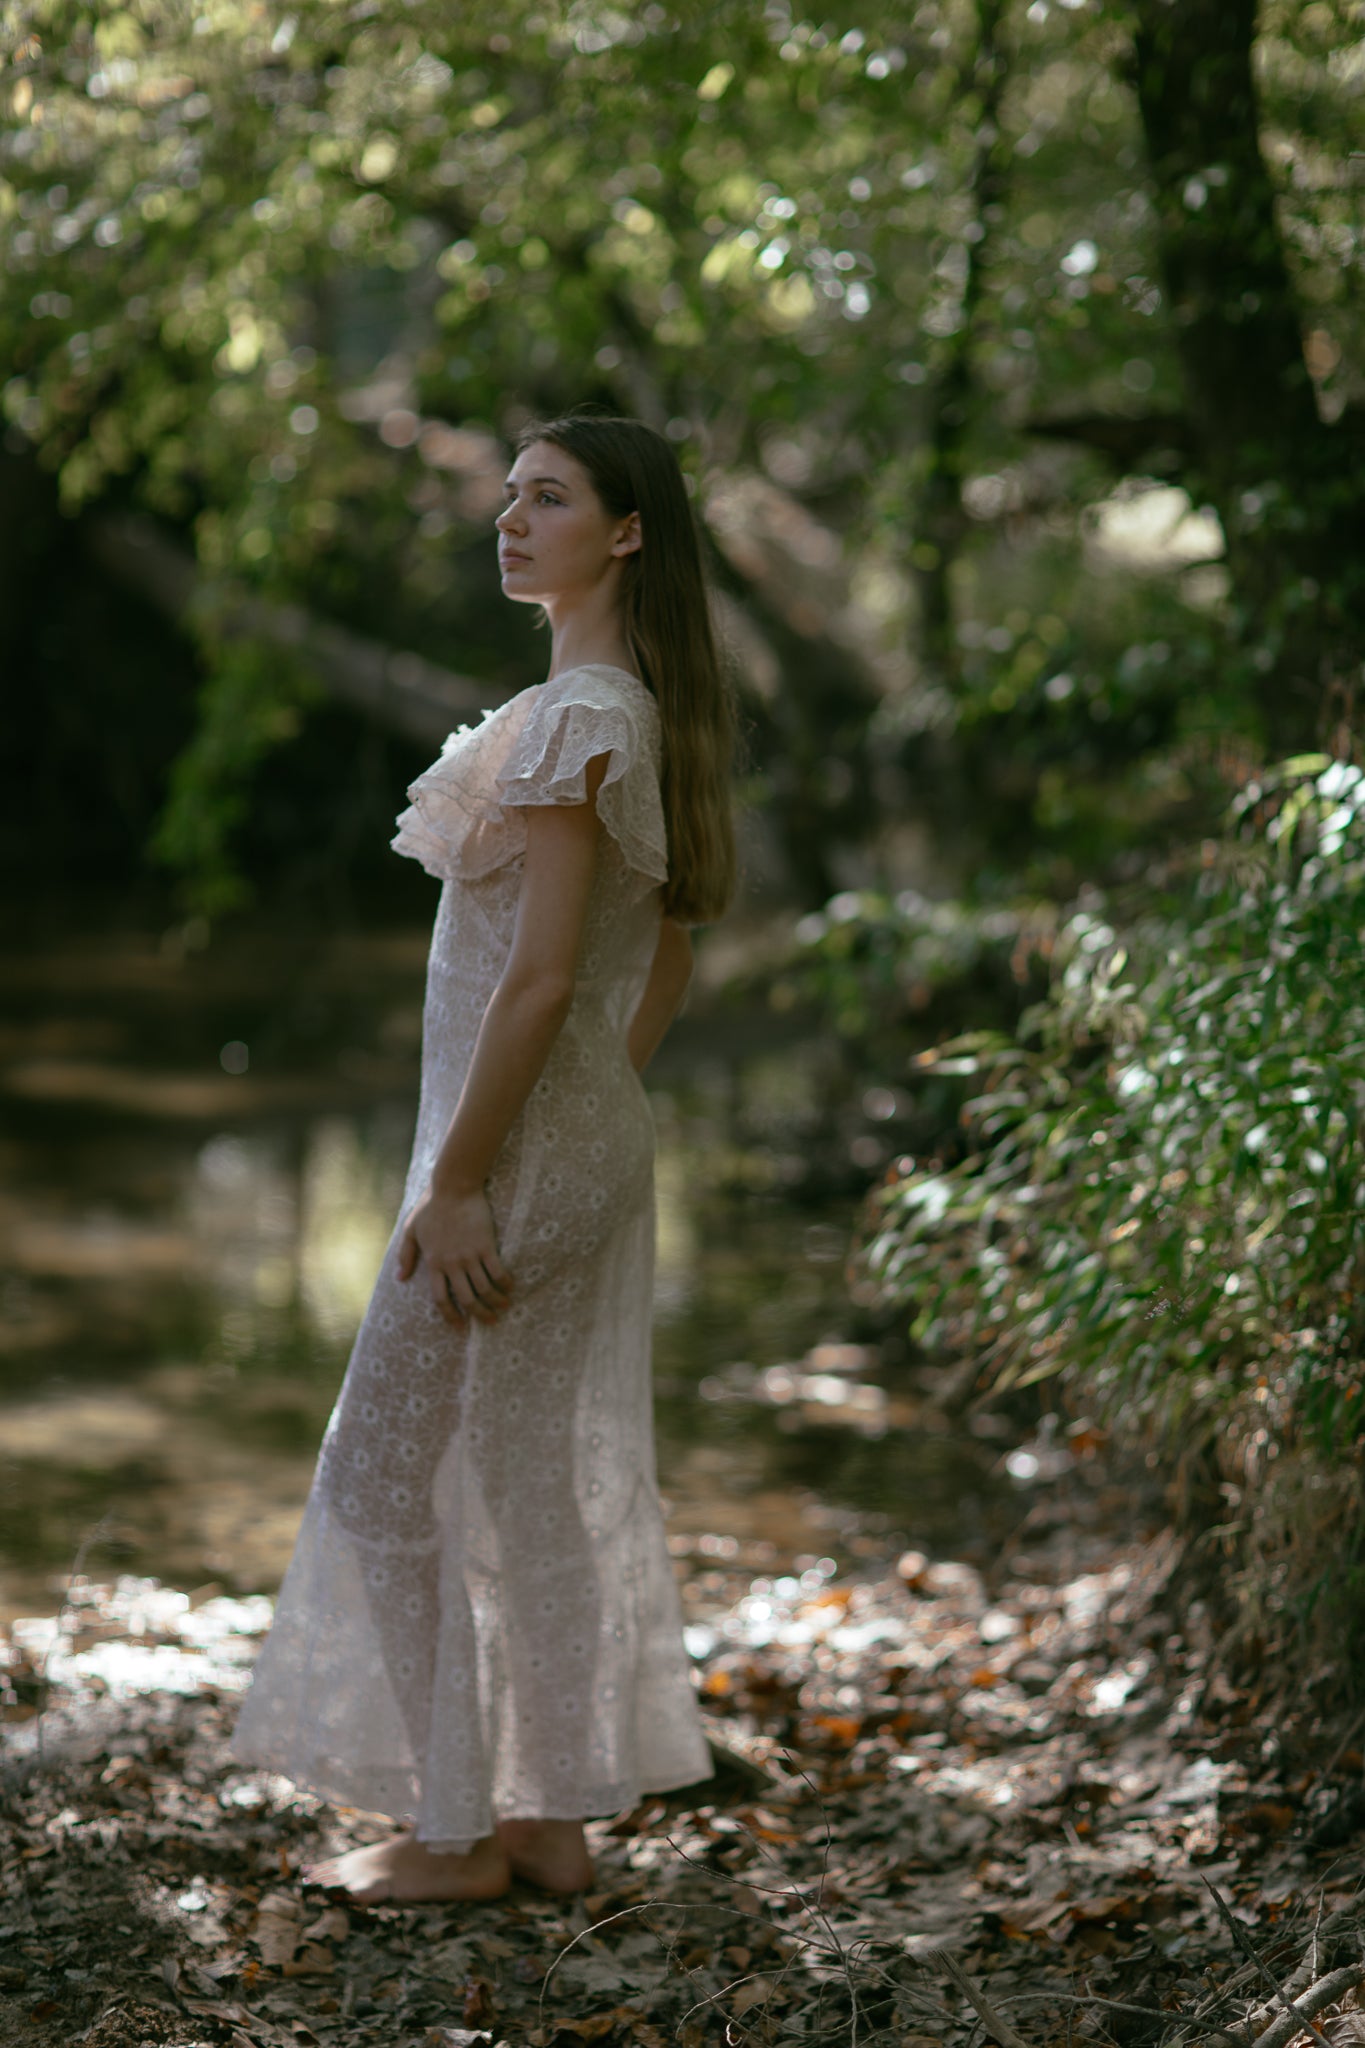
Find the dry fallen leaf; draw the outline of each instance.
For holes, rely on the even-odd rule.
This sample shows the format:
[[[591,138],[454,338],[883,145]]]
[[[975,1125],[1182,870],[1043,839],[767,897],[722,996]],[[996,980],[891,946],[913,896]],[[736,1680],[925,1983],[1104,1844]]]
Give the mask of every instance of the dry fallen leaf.
[[[260,1901],[253,1937],[260,1950],[262,1961],[269,1967],[281,1967],[293,1957],[301,1941],[301,1909],[298,1901],[285,1894],[269,1893]]]
[[[266,1892],[259,1900],[257,1908],[258,1912],[298,1920],[302,1919],[303,1910],[302,1901],[292,1894],[280,1891]]]
[[[331,1950],[316,1942],[306,1942],[296,1955],[282,1962],[281,1966],[284,1976],[319,1975],[331,1974],[335,1966]]]
[[[493,2016],[492,1984],[486,1979],[471,1975],[465,1979],[463,1990],[463,2018],[468,2027],[482,2026],[491,2020]]]
[[[331,1906],[324,1909],[315,1920],[303,1928],[303,1939],[321,1941],[343,1941],[350,1932],[349,1914],[341,1906]]]
[[[617,2013],[613,2011],[582,2019],[570,2018],[557,2019],[555,2023],[556,2034],[571,2034],[579,2041],[589,2043],[602,2040],[615,2032],[618,2022]]]
[[[1297,1817],[1295,1807],[1271,1800],[1259,1800],[1235,1817],[1243,1827],[1273,1834],[1283,1833],[1293,1825]]]
[[[862,1717],[858,1715],[817,1714],[811,1716],[812,1726],[820,1732],[827,1742],[835,1746],[850,1746],[857,1740],[862,1728]]]
[[[201,1998],[184,1998],[185,2009],[200,2017],[210,2017],[231,2025],[245,2027],[251,2025],[253,2017],[247,2008],[235,2001],[214,2000]]]

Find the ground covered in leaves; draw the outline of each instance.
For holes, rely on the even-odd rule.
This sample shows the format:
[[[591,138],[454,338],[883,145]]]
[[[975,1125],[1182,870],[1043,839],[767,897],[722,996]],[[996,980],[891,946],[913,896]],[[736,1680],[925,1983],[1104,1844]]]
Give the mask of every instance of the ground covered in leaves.
[[[688,1636],[719,1756],[714,1780],[592,1827],[598,1889],[570,1904],[522,1889],[488,1906],[344,1909],[299,1882],[298,1867],[325,1847],[374,1838],[382,1821],[330,1807],[229,1759],[224,1740],[271,1606],[126,1579],[108,1587],[76,1579],[60,1615],[0,1637],[6,1753],[0,1910],[0,2041],[42,2048],[363,2048],[572,2048],[579,2043],[780,2048],[824,2044],[1036,2048],[1088,2039],[1176,2048],[1365,2039],[1365,1803],[1353,1730],[1324,1731],[1307,1693],[1286,1713],[1283,1674],[1249,1697],[1219,1677],[1195,1622],[1172,1620],[1170,1538],[1116,1533],[1116,1502],[1093,1489],[1080,1504],[1040,1504],[987,1576],[967,1563],[906,1554],[840,1577],[826,1560],[775,1578],[715,1540],[686,1545]]]

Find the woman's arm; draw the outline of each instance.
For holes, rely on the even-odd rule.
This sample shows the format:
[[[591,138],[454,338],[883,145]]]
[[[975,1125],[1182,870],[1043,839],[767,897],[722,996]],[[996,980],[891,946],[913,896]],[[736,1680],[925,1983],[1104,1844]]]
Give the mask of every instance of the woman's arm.
[[[628,1029],[627,1040],[628,1057],[638,1073],[643,1070],[660,1043],[681,1005],[693,971],[693,949],[689,931],[671,918],[664,918],[647,982]]]
[[[506,1137],[540,1076],[572,1003],[577,964],[595,868],[600,824],[595,801],[609,758],[604,752],[587,763],[587,799],[583,804],[532,806],[526,810],[527,843],[512,942],[499,983],[486,1007],[457,1107],[434,1163],[429,1189],[408,1218],[400,1244],[398,1276],[407,1281],[424,1260],[433,1300],[447,1321],[458,1325],[468,1313],[489,1322],[507,1305],[512,1280],[499,1255],[485,1185]]]

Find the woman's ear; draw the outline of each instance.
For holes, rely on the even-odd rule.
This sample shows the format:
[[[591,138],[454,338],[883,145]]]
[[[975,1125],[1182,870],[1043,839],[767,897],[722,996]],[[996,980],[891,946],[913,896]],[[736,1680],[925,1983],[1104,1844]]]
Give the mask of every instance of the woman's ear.
[[[632,511],[623,522],[620,533],[611,550],[613,555],[620,556],[639,551],[642,544],[642,536],[638,511]]]

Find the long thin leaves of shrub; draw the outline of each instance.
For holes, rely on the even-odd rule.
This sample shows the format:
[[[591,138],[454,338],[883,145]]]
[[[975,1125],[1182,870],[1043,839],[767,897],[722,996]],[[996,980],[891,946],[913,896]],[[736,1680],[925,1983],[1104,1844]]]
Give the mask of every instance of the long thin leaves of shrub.
[[[1206,1446],[1221,1473],[1228,1534],[1272,1577],[1310,1607],[1328,1578],[1354,1587],[1360,1512],[1356,1462],[1365,1433],[1365,945],[1365,774],[1348,764],[1310,755],[1283,762],[1243,787],[1184,897],[1127,915],[1120,930],[1091,903],[1062,922],[1053,951],[1049,994],[1025,1012],[1015,1033],[970,1032],[917,1056],[919,1073],[970,1076],[979,1086],[961,1111],[971,1151],[946,1170],[905,1161],[878,1193],[862,1260],[883,1301],[910,1311],[912,1333],[924,1347],[977,1357],[983,1387],[1021,1387],[1057,1375],[1093,1416],[1170,1456]],[[1319,1542],[1264,1492],[1279,1460],[1278,1478],[1323,1495]]]

